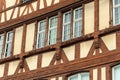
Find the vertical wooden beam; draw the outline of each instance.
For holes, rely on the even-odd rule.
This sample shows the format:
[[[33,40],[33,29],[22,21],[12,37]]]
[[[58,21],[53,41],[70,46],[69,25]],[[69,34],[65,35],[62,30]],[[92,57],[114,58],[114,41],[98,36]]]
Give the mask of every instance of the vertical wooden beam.
[[[117,31],[116,34],[116,49],[119,50],[120,50],[120,31]]]
[[[45,38],[45,42],[44,46],[48,45],[48,38],[49,34],[48,36],[49,28],[49,19],[50,18],[46,17],[46,25]]]
[[[107,64],[106,71],[106,80],[112,80],[112,70],[110,66],[108,65]]]
[[[42,60],[42,54],[39,54],[38,57],[37,68],[41,68]]]
[[[109,24],[110,28],[113,24],[113,0],[109,0],[109,20],[110,18]]]
[[[79,59],[80,57],[80,43],[76,43],[75,46],[75,59]]]
[[[40,8],[40,0],[37,0],[37,10],[41,9]]]
[[[82,7],[82,35],[86,34],[85,33],[84,29],[85,21],[84,23],[85,19],[85,4],[83,2]]]
[[[5,63],[4,73],[4,77],[7,77],[8,73],[9,65],[8,61],[7,63]]]
[[[90,69],[90,80],[93,80],[93,69]]]
[[[21,52],[22,53],[26,52],[25,51],[25,47],[26,39],[26,33],[27,25],[25,23],[23,26],[23,30],[22,39]]]
[[[73,30],[73,20],[74,14],[73,13],[73,9],[71,7],[71,18],[70,31],[70,39],[73,38],[73,33],[74,35]]]
[[[13,51],[14,53],[14,49],[15,37],[15,29],[13,29],[13,33],[12,44],[11,56],[15,55],[14,54]]]
[[[98,80],[101,80],[101,67],[99,67],[98,70],[97,77],[98,75]]]

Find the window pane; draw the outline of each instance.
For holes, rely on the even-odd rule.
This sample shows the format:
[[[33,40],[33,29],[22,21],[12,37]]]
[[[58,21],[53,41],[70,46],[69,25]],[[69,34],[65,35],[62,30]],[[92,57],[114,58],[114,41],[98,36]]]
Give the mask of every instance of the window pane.
[[[115,4],[113,5],[117,5],[120,4],[120,0],[114,0],[115,2],[114,1]]]
[[[72,77],[71,76],[70,80],[78,80],[78,76],[77,75]]]
[[[3,41],[4,37],[3,35],[0,35],[0,59],[1,57],[3,45]]]
[[[39,34],[38,42],[38,46],[39,48],[44,46],[44,43],[45,33],[43,32]]]
[[[64,27],[64,40],[66,40],[70,39],[70,24],[66,25]]]
[[[81,8],[76,10],[75,11],[75,19],[81,18],[82,16],[82,9]]]
[[[71,13],[69,11],[67,14],[66,12],[64,19],[64,23],[70,22],[71,18]]]
[[[87,73],[83,74],[85,73],[81,74],[81,80],[89,80],[89,74]]]
[[[120,80],[120,66],[116,67],[114,69],[113,76],[114,74],[114,79],[112,80]]]

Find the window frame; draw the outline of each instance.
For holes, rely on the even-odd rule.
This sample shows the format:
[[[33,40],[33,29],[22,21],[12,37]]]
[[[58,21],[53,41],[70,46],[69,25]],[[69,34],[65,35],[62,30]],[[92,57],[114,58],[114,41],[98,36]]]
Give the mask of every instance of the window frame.
[[[57,15],[49,18],[49,23],[46,23],[49,25],[48,28],[48,42],[47,40],[48,45],[51,45],[56,44],[57,40],[57,34],[58,22],[58,16]],[[56,29],[56,39],[54,43],[50,43],[50,31],[54,29]],[[57,25],[52,27],[51,29],[50,23],[50,20],[54,18],[57,18]]]
[[[120,3],[116,5],[115,4],[115,0],[111,1],[113,2],[113,25],[116,26],[114,25],[119,25],[120,23],[120,18],[117,24],[115,24],[115,8],[117,7],[118,8],[119,7],[120,9]],[[119,14],[119,16],[120,16],[120,15]]]
[[[6,33],[6,38],[5,45],[4,54],[4,58],[12,56],[11,55],[12,48],[13,38],[13,33],[14,35],[13,31],[10,31]],[[6,54],[9,54],[5,52],[8,50],[5,48],[7,48],[7,44],[8,44],[11,43],[11,46],[10,55],[6,56]],[[12,33],[12,37],[10,41],[7,41],[8,37],[9,32],[10,33]]]
[[[37,48],[41,48],[45,46],[45,35],[46,31],[47,23],[46,19],[39,21],[38,24],[37,37],[36,49]],[[39,46],[39,35],[42,33],[44,32],[44,44],[43,42],[44,45],[39,47],[38,44]],[[40,26],[40,22],[45,22],[45,29],[41,31],[39,31]]]
[[[79,8],[75,8],[73,12],[73,38],[76,38],[75,33],[75,22],[80,21],[81,21],[82,26],[81,24],[80,28],[81,26],[81,30],[80,34],[82,34],[82,27],[83,23],[82,25],[83,20],[83,16],[82,16],[78,19],[75,19],[75,11],[83,8],[81,7],[77,7]],[[82,14],[81,15],[83,14],[83,10],[82,9]],[[76,37],[78,37],[82,36],[80,35],[78,36]]]
[[[72,11],[68,11],[64,13],[63,12],[63,17],[62,30],[62,41],[66,41],[70,39],[71,37],[70,33],[71,34],[71,21],[72,15]],[[69,34],[70,38],[66,40],[65,40],[64,36],[65,37],[64,29],[65,25],[67,25],[70,24],[70,32]],[[70,13],[70,22],[64,23],[65,21],[65,14],[67,14]]]

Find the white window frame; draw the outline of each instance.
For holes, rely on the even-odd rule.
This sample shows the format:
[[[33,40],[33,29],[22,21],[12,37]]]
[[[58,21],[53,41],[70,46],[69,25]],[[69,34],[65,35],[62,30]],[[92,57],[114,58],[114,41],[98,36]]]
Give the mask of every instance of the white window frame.
[[[41,22],[45,22],[45,25],[46,23],[46,20],[44,20],[40,21],[38,24],[38,28],[37,37],[37,42],[36,46],[37,48],[41,48],[45,46],[44,45],[43,46],[41,45],[40,47],[39,44],[39,35],[42,33],[44,33],[44,36],[45,34],[45,30],[46,32],[46,24],[45,26],[45,29],[40,31],[39,32],[40,24]],[[46,42],[45,41],[45,36],[44,37],[43,41],[44,39],[43,43],[44,42],[43,44]],[[41,42],[40,44],[42,44]]]
[[[113,67],[112,68],[112,80],[116,80],[114,79],[115,77],[114,71],[116,71],[114,69],[118,67],[120,68],[120,64],[118,65],[117,65]]]
[[[65,33],[64,33],[64,27],[65,27],[65,25],[67,25],[70,24],[70,29],[71,29],[71,19],[72,17],[71,17],[71,11],[66,12],[63,14],[63,30],[62,30],[62,41],[66,41],[69,40],[71,38],[71,35],[70,35],[70,38],[66,40],[64,39]],[[70,19],[70,22],[65,23],[65,14],[67,14],[70,13],[70,17],[71,17]],[[72,34],[70,33],[70,34]]]
[[[56,16],[52,16],[54,17],[49,18],[49,23],[48,36],[48,45],[51,45],[56,43],[57,37],[57,31],[58,21],[58,17]],[[53,30],[56,29],[56,35],[55,33],[56,38],[54,43],[50,43],[50,34],[51,30]],[[50,23],[51,19],[54,19],[52,18],[57,18],[57,25],[52,27],[49,26],[51,26]]]
[[[13,31],[11,31],[7,32],[6,40],[5,47],[4,57],[9,57],[11,54],[12,47],[13,35]],[[9,54],[5,52],[9,49],[7,49],[7,44],[11,43],[11,46],[10,55],[6,56],[6,54]],[[12,37],[10,41],[7,41],[8,37],[8,35],[9,33],[12,34]]]
[[[90,80],[90,76],[89,72],[84,72],[82,73],[75,74],[73,75],[68,77],[68,80],[69,80],[74,77],[77,76],[78,78],[78,80],[81,80],[81,76],[82,74],[86,74],[89,75],[89,80]]]
[[[1,50],[0,53],[0,60],[2,57],[2,52],[4,39],[4,34],[0,34],[0,37],[3,37],[3,41],[0,41]]]
[[[75,19],[75,11],[83,8],[81,7],[74,9],[74,13],[73,20],[73,38],[75,38],[75,22],[80,21],[81,21],[81,25],[82,23],[82,17],[77,19]],[[82,30],[81,31],[80,33],[82,34]],[[80,35],[76,37],[82,36]],[[82,25],[81,28],[82,29]],[[81,15],[82,15],[82,14],[81,13]]]
[[[118,7],[120,8],[120,4],[116,5],[115,4],[115,0],[113,0],[113,25],[117,25],[120,24],[120,20],[119,18],[119,23],[115,24],[115,8]],[[119,15],[120,17],[120,14]]]

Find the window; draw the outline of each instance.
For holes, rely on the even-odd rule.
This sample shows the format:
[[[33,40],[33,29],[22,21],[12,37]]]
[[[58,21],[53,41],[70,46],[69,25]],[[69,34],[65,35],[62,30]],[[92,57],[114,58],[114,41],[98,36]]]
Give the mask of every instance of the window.
[[[44,46],[45,34],[46,24],[46,20],[42,20],[44,21],[40,21],[38,25],[38,29],[37,38],[37,48],[45,47]]]
[[[113,0],[113,25],[115,25],[120,24],[120,0]]]
[[[4,35],[2,33],[0,36],[0,60],[2,57],[2,51],[3,47]]]
[[[82,24],[82,8],[78,8],[74,10],[74,16],[73,29],[73,35],[74,37],[78,37],[81,36]]]
[[[53,16],[55,17],[51,17],[49,20],[49,25],[48,38],[48,43],[49,45],[57,43],[56,42],[57,30],[57,23],[58,19],[57,21],[57,16]]]
[[[62,41],[64,41],[68,40],[73,37],[73,38],[81,36],[82,30],[82,8],[81,7],[79,8],[74,9],[74,11],[70,11],[63,14],[63,28]],[[73,22],[73,27],[71,26],[72,24]],[[74,33],[71,33],[71,29],[72,31]],[[71,15],[73,12],[73,16]]]
[[[30,1],[31,0],[22,0],[22,3],[26,3]]]
[[[63,41],[71,39],[70,38],[70,32],[71,20],[71,12],[67,12],[63,14]]]
[[[69,77],[68,76],[68,80],[90,80],[89,77],[89,73],[87,72],[83,73],[80,73],[73,75]]]
[[[12,44],[13,32],[11,31],[7,33],[5,46],[5,50],[4,57],[9,57],[11,54]]]
[[[120,78],[120,65],[116,65],[118,66],[114,66],[112,69],[112,80],[119,80]]]

